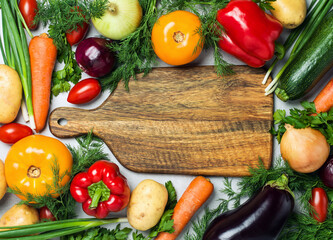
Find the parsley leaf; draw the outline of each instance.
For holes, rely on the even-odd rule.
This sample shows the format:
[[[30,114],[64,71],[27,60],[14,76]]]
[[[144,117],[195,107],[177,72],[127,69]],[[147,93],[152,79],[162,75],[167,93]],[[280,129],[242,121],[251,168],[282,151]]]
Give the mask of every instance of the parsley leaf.
[[[130,228],[125,228],[121,229],[119,223],[115,228],[110,230],[106,228],[100,227],[93,228],[76,234],[65,237],[66,240],[93,240],[97,239],[102,240],[127,240],[129,233],[133,230]]]
[[[327,141],[330,145],[333,145],[333,108],[329,112],[317,113],[315,106],[313,102],[307,102],[305,101],[301,103],[304,109],[300,109],[294,108],[289,110],[289,116],[287,116],[285,110],[278,110],[273,114],[274,122],[277,126],[277,129],[272,128],[270,131],[273,135],[277,137],[278,142],[280,143],[282,137],[286,129],[284,126],[285,124],[289,124],[296,128],[303,128],[310,127],[318,130],[326,137]]]

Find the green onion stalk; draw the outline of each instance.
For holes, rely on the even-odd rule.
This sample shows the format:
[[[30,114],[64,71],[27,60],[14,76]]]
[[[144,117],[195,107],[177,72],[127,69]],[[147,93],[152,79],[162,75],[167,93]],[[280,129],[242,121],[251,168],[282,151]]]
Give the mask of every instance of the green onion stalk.
[[[63,237],[67,235],[73,234],[87,230],[96,227],[108,224],[117,223],[124,223],[128,222],[128,218],[108,218],[104,219],[88,218],[83,218],[79,219],[70,219],[58,221],[50,221],[44,222],[28,225],[16,226],[0,227],[1,230],[4,229],[6,230],[0,231],[0,239],[5,239],[28,240],[42,240],[54,238],[59,237]]]
[[[314,5],[317,0],[313,0],[309,8],[311,10],[304,21],[302,25],[297,28],[293,30],[286,40],[284,44],[285,49],[287,50],[294,44],[293,48],[287,61],[270,84],[266,87],[265,91],[265,95],[268,95],[274,92],[278,84],[278,82],[285,69],[286,69],[295,58],[297,54],[298,54],[317,28],[327,13],[331,8],[333,4],[333,0],[323,0],[319,1],[316,5]],[[267,80],[273,69],[278,61],[277,57],[268,70],[262,83],[265,84]]]
[[[31,68],[30,59],[27,41],[24,29],[24,27],[31,38],[34,37],[29,30],[19,9],[17,1],[0,0],[1,2],[2,19],[3,41],[0,40],[1,51],[4,61],[4,63],[17,71],[20,77],[22,83],[25,100],[26,105],[30,123],[32,129],[35,129],[35,125],[33,108],[32,103],[32,91]]]

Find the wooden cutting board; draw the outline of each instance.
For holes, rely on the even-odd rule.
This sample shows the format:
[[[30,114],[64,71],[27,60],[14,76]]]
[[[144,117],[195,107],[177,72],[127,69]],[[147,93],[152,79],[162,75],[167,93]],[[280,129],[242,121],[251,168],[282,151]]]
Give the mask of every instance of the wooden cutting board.
[[[213,66],[199,66],[183,68],[156,68],[146,76],[139,75],[137,81],[131,79],[128,93],[121,84],[100,107],[90,110],[65,107],[57,108],[51,113],[49,122],[51,131],[56,137],[67,138],[85,134],[93,129],[94,134],[103,139],[119,162],[128,169],[138,172],[203,175],[230,176],[240,176],[249,175],[248,170],[249,165],[256,166],[260,157],[266,167],[270,167],[272,156],[272,137],[269,131],[272,125],[273,103],[273,96],[264,96],[264,87],[261,83],[265,73],[263,69],[256,69],[245,66],[235,66],[233,70],[236,74],[223,78],[218,77]],[[66,125],[60,124],[63,119],[68,120]]]

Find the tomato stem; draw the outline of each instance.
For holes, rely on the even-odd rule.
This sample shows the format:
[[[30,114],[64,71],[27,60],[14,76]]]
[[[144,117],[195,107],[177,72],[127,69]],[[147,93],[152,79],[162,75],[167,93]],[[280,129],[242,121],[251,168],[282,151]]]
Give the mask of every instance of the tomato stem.
[[[31,178],[36,178],[40,177],[41,173],[41,169],[33,165],[31,165],[28,169],[27,176]]]

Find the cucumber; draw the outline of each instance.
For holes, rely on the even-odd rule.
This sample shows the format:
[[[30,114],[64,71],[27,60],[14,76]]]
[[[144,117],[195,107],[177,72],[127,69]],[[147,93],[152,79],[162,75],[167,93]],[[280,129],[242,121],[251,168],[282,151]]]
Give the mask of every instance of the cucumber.
[[[326,16],[305,45],[285,70],[281,76],[277,87],[275,93],[282,101],[295,100],[300,98],[310,91],[333,65],[333,11],[330,11]]]

